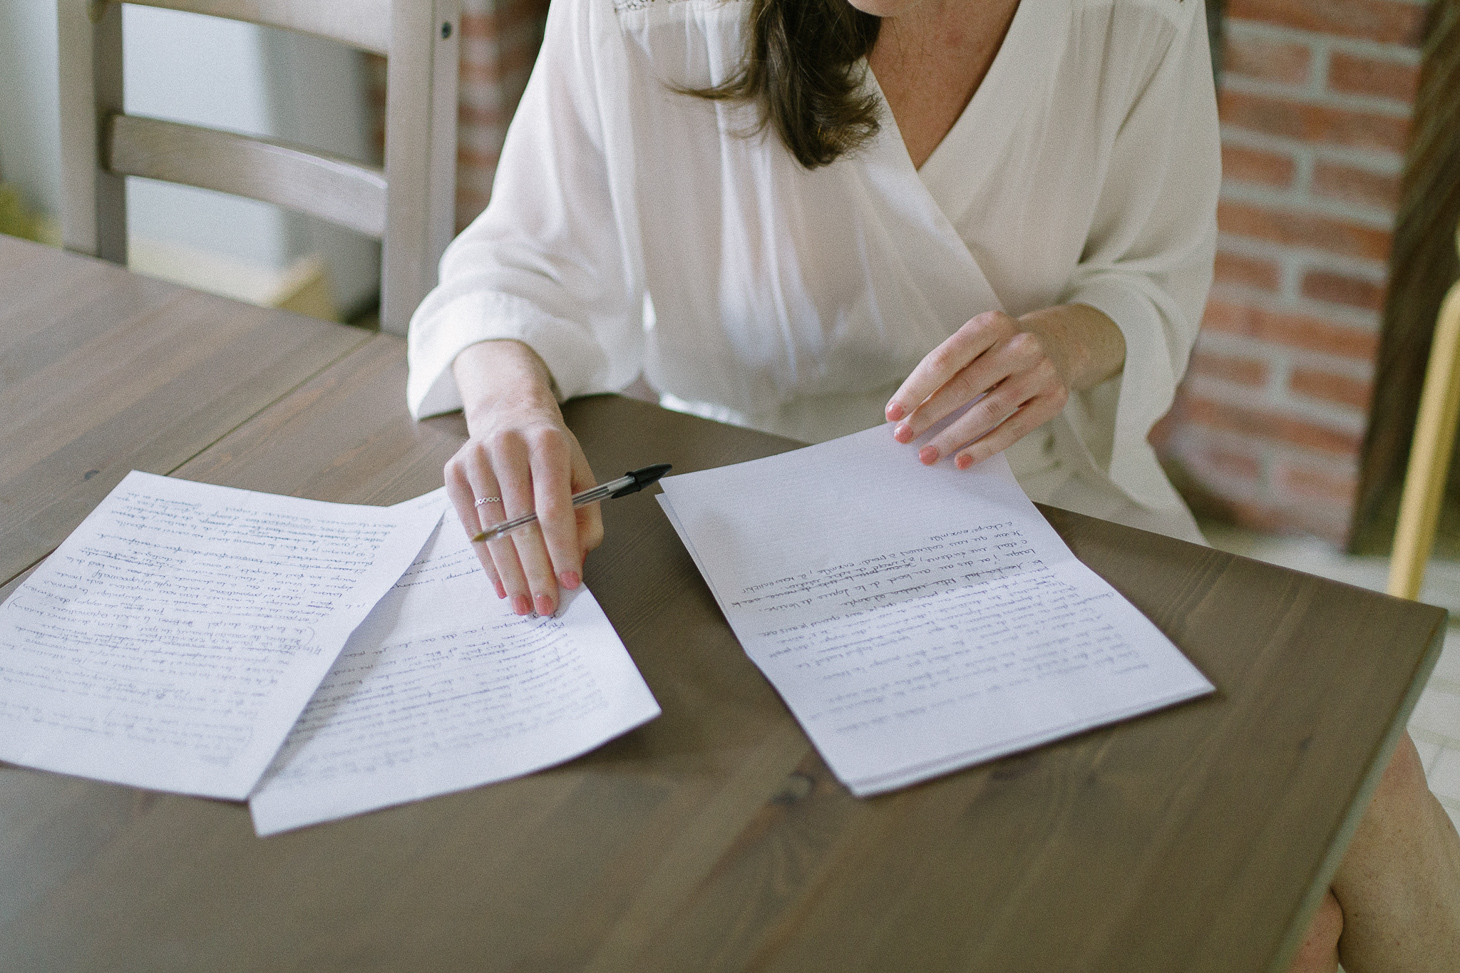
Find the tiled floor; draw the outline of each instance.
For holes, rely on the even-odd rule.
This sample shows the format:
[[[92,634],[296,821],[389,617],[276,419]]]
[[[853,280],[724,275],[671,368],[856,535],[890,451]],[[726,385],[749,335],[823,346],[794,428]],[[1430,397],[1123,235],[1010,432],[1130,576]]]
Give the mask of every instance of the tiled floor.
[[[1425,766],[1430,786],[1460,828],[1460,617],[1460,562],[1431,561],[1420,600],[1448,609],[1451,614],[1444,650],[1410,720],[1409,728]],[[1204,523],[1203,530],[1216,548],[1375,590],[1384,591],[1388,569],[1388,558],[1348,556],[1334,549],[1330,544],[1313,539],[1275,537],[1255,534],[1222,525]]]

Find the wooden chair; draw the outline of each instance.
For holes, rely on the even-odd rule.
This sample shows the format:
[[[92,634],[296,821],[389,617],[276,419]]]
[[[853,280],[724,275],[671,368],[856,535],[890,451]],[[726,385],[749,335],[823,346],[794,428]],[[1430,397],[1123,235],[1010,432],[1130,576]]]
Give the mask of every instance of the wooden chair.
[[[122,18],[119,0],[58,0],[63,198],[62,237],[66,248],[125,264],[127,259],[125,175],[142,176],[245,196],[314,215],[382,241],[380,325],[386,330],[404,334],[412,312],[436,281],[438,261],[454,229],[459,0],[126,0],[143,5],[189,11],[315,34],[388,58],[384,169],[283,143],[123,113]]]
[[[1440,309],[1431,348],[1401,502],[1388,583],[1388,594],[1410,599],[1417,598],[1436,533],[1460,412],[1460,280],[1449,289]],[[1460,227],[1456,227],[1456,248],[1460,254]]]

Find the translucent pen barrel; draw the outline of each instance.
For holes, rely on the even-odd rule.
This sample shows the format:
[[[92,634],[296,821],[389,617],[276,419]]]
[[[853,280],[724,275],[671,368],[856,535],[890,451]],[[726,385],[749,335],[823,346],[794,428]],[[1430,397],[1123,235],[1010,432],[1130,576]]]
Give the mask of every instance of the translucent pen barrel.
[[[636,483],[634,476],[628,475],[581,492],[572,496],[572,506],[575,508],[608,498],[618,491]],[[538,515],[534,512],[505,521],[477,534],[470,539],[473,543],[495,540],[512,531],[538,520]]]

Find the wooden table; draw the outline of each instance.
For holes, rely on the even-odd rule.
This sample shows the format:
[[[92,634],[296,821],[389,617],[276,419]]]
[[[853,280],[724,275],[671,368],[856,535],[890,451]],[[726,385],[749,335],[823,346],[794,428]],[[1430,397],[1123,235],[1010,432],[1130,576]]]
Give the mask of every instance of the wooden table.
[[[0,504],[0,584],[52,551],[131,468],[167,474],[368,338],[364,332],[226,300],[133,274],[117,266],[0,235]]]
[[[261,840],[254,837],[244,806],[147,792],[0,765],[0,971],[564,971],[1253,971],[1282,969],[1333,869],[1440,647],[1444,612],[1053,509],[1045,512],[1076,553],[1148,614],[1219,688],[1212,697],[871,800],[855,799],[833,779],[777,696],[740,650],[686,552],[649,496],[620,500],[607,511],[605,545],[588,560],[586,578],[665,711],[659,719],[585,757],[539,775]],[[393,503],[440,485],[441,465],[466,434],[459,416],[413,423],[403,409],[404,343],[204,299],[71,257],[0,241],[0,320],[29,332],[0,334],[4,406],[53,451],[5,438],[0,548],[35,560],[102,495],[59,474],[53,452],[83,449],[87,425],[54,404],[112,395],[122,381],[144,402],[168,389],[210,423],[179,420],[177,406],[142,408],[113,424],[120,446],[106,468],[111,483],[154,443],[178,441],[153,468],[193,479],[341,501]],[[687,471],[770,454],[795,444],[614,397],[573,401],[565,411],[600,478],[657,460]],[[283,341],[283,324],[305,329],[296,347],[320,349],[312,366],[298,352],[273,355],[273,384],[260,371],[226,389],[182,366],[173,379],[54,370],[51,382],[11,387],[32,361],[106,360],[109,345],[144,368],[135,318],[194,303],[221,310],[174,321],[174,342],[197,344],[196,371],[212,376],[228,342],[210,330],[253,318],[259,348]],[[43,271],[56,298],[16,312],[17,274]],[[21,482],[70,499],[24,507],[11,491]]]

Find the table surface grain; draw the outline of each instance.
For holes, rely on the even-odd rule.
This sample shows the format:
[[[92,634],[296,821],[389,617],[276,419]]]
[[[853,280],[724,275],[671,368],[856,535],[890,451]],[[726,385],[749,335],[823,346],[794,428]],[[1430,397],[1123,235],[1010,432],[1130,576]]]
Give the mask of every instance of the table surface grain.
[[[0,438],[0,583],[6,582],[54,549],[130,469],[167,474],[368,338],[367,332],[215,297],[131,273],[112,264],[0,235]]]
[[[0,765],[0,971],[659,971],[1257,971],[1279,969],[1332,870],[1440,646],[1444,612],[1054,509],[1044,511],[1077,554],[1153,619],[1218,687],[1213,696],[873,799],[856,799],[834,780],[778,697],[740,649],[674,532],[647,492],[606,508],[604,545],[589,558],[585,577],[664,710],[660,718],[581,759],[526,778],[258,840],[243,805],[160,794]],[[303,344],[339,359],[321,370],[276,354],[273,368],[295,368],[266,405],[257,374],[242,405],[227,393],[195,407],[218,420],[186,456],[175,446],[164,471],[191,479],[338,501],[394,503],[441,485],[441,466],[466,435],[459,415],[414,424],[403,410],[404,343],[386,335],[352,343],[328,329]],[[661,460],[684,472],[768,455],[796,444],[607,395],[572,402],[564,410],[600,479]],[[52,470],[50,454],[3,439],[4,484],[52,482],[71,494],[68,518],[41,508],[4,509],[0,541],[43,555],[98,498]],[[0,392],[53,442],[69,442],[62,411],[31,412],[29,402],[73,401],[79,390],[17,391]],[[15,266],[45,266],[44,257],[0,243],[0,322],[26,321],[13,304]],[[118,425],[130,443],[178,435],[141,413]],[[92,303],[116,288],[144,307],[153,283],[98,284]],[[93,341],[129,335],[130,304],[110,326],[93,322]],[[27,339],[0,333],[0,360],[8,370]],[[248,314],[231,305],[218,319],[250,334]],[[199,353],[199,370],[230,354],[223,340]],[[84,346],[57,324],[52,345]],[[57,363],[76,353],[35,352],[33,359]]]

